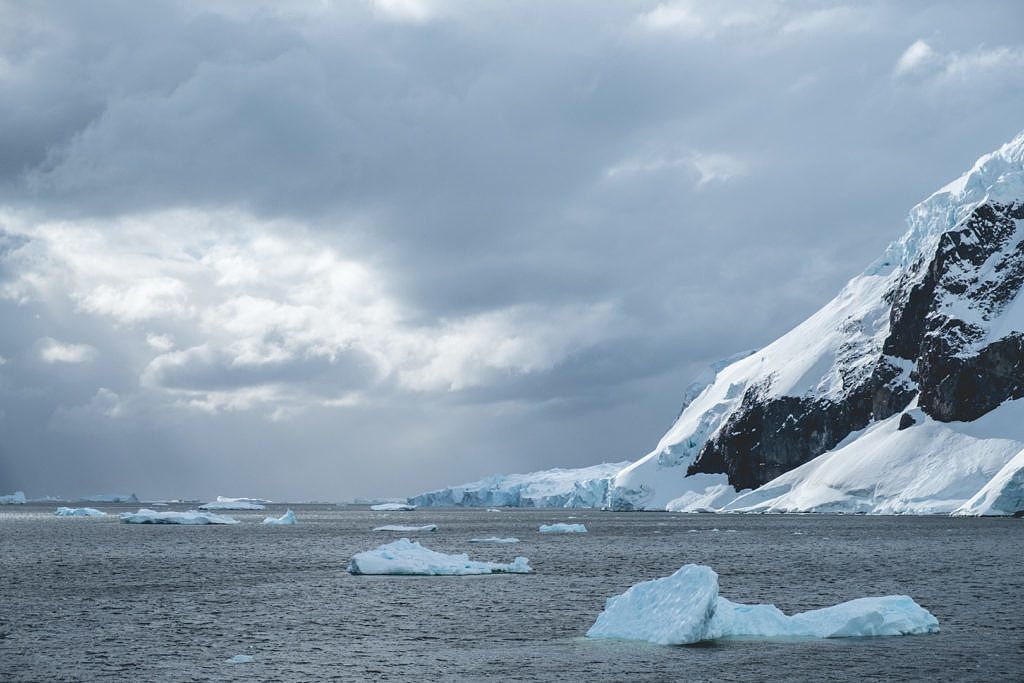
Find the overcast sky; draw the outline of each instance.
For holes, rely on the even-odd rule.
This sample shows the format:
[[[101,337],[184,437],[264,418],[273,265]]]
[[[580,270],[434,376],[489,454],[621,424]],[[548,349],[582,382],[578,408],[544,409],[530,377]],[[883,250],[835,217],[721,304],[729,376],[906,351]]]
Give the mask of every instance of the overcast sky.
[[[332,2],[0,2],[0,493],[83,495],[133,491],[145,497],[254,495],[296,500],[409,494],[490,474],[635,459],[650,450],[675,417],[685,385],[709,362],[771,341],[817,309],[901,233],[908,208],[1024,128],[1024,4],[1016,2],[787,3],[391,0]]]

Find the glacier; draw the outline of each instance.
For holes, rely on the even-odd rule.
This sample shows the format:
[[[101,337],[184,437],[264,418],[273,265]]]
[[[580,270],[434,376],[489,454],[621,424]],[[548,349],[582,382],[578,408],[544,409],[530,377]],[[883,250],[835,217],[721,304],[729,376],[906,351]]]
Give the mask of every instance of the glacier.
[[[600,508],[605,505],[609,483],[612,477],[630,463],[627,462],[601,464],[582,468],[558,468],[523,474],[495,475],[473,482],[423,493],[409,498],[409,503],[425,507],[437,506],[456,507]]]
[[[56,516],[67,517],[104,517],[108,514],[95,508],[85,507],[73,508],[67,507],[58,507],[54,513]]]
[[[358,553],[352,557],[347,569],[350,574],[453,576],[505,573],[532,573],[527,557],[517,557],[510,563],[471,561],[466,554],[447,554],[434,551],[406,538],[402,538],[372,550]]]
[[[269,516],[264,518],[261,524],[270,525],[295,525],[297,521],[293,511],[289,508],[281,517],[275,517]]]
[[[166,524],[189,525],[229,525],[239,523],[229,516],[219,515],[209,512],[203,512],[195,510],[190,510],[185,512],[165,511],[157,511],[143,508],[134,513],[127,512],[121,513],[120,518],[122,522],[132,524]]]
[[[710,567],[688,563],[670,576],[638,583],[622,594],[608,599],[604,609],[586,634],[588,638],[638,640],[663,645],[681,645],[725,638],[825,638],[936,634],[939,630],[938,620],[908,596],[889,596],[860,598],[826,608],[807,611],[788,616],[771,604],[746,605],[732,602],[719,596],[718,576]]]
[[[541,525],[539,528],[539,533],[544,534],[577,534],[588,533],[584,524],[572,523],[554,523],[549,525]]]

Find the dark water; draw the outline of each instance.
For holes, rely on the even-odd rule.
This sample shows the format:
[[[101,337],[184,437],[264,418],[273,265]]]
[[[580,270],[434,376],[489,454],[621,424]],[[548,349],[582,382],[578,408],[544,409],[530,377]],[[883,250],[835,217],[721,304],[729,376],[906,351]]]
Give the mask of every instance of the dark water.
[[[54,518],[51,507],[0,507],[0,680],[481,680],[650,681],[673,680],[1024,680],[1024,520],[826,516],[722,516],[556,511],[504,511],[423,510],[412,513],[381,513],[324,506],[295,506],[300,525],[274,528],[254,524],[265,513],[232,513],[246,524],[230,527],[134,526],[110,520]],[[731,641],[685,648],[583,639],[606,598],[639,581],[666,575],[688,562],[705,563],[719,572],[722,595],[740,602],[773,602],[787,612],[817,608],[865,595],[909,594],[938,617],[943,633],[934,636],[761,642]],[[445,552],[467,551],[475,559],[508,561],[518,553],[530,558],[536,574],[475,577],[352,577],[343,570],[350,555],[398,536],[369,532],[380,523],[428,524],[440,524],[439,532],[420,535],[426,546]],[[588,535],[539,535],[538,524],[572,519],[587,524]],[[469,537],[517,536],[523,541],[514,547],[467,544]],[[223,660],[239,653],[254,656],[252,664],[228,664]]]

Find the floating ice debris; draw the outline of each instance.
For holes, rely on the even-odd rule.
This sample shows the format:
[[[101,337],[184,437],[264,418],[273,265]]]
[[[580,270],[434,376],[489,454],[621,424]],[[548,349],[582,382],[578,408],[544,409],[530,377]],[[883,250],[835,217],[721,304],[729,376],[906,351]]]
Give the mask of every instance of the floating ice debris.
[[[587,530],[584,524],[574,523],[575,524],[559,523],[547,525],[541,525],[538,532],[545,534],[564,534],[587,533]]]
[[[370,509],[374,511],[411,511],[416,509],[415,505],[404,503],[382,503],[380,504],[372,505]]]
[[[104,512],[90,507],[73,508],[67,507],[58,507],[54,513],[56,516],[67,517],[104,517],[108,515]]]
[[[104,494],[91,496],[81,499],[86,502],[101,503],[138,503],[139,501],[136,495],[134,493],[130,494]]]
[[[489,508],[485,511],[488,512],[495,513],[499,513],[503,512],[503,510],[496,508]]]
[[[261,499],[245,498],[231,498],[218,496],[216,500],[199,506],[199,510],[264,510],[266,501]]]
[[[268,525],[296,525],[296,518],[292,510],[290,508],[280,517],[275,517],[269,516],[264,519],[262,523]]]
[[[403,532],[409,532],[413,533],[420,532],[434,532],[438,528],[436,524],[428,524],[426,525],[418,526],[396,525],[387,525],[376,527],[372,531]]]
[[[133,524],[168,524],[191,525],[218,524],[237,524],[238,522],[229,516],[219,515],[208,512],[202,512],[195,510],[190,510],[186,512],[164,511],[157,511],[144,508],[135,513],[125,512],[120,515],[121,522]]]
[[[245,663],[250,663],[254,661],[254,657],[249,655],[239,654],[240,655],[235,655],[225,660],[226,663],[232,663],[236,664]]]
[[[371,550],[353,555],[347,570],[351,574],[424,575],[469,575],[503,573],[532,573],[527,557],[518,557],[512,562],[507,564],[490,562],[471,561],[466,554],[446,554],[430,550],[405,537]]]
[[[469,540],[469,542],[474,543],[497,544],[512,544],[519,543],[519,539],[514,537],[508,537],[504,538],[500,537],[484,537],[482,538],[474,538]]]
[[[771,604],[749,605],[734,603],[718,595],[718,576],[707,566],[687,564],[671,576],[636,584],[624,593],[608,599],[605,608],[586,635],[592,638],[611,638],[647,641],[663,645],[692,643],[730,637],[816,637],[820,638],[913,635],[939,632],[939,625],[935,617],[907,596],[892,596],[860,598],[829,607],[788,616]]]
[[[23,491],[16,491],[15,493],[7,495],[0,495],[0,504],[26,504],[26,498]]]

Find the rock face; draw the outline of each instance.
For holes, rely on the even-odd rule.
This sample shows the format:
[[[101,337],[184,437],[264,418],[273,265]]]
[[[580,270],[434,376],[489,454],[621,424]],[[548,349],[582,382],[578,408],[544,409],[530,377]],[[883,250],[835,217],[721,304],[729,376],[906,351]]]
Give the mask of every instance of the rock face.
[[[971,422],[1011,400],[1024,397],[1024,296],[1018,296],[1024,282],[1024,132],[999,150],[981,158],[970,171],[912,209],[907,232],[887,249],[886,253],[815,315],[769,346],[719,369],[708,387],[691,399],[655,451],[617,475],[609,492],[609,505],[619,509],[658,508],[687,486],[677,481],[692,474],[723,474],[735,489],[756,488],[840,445],[854,433],[915,406],[935,422]]]

